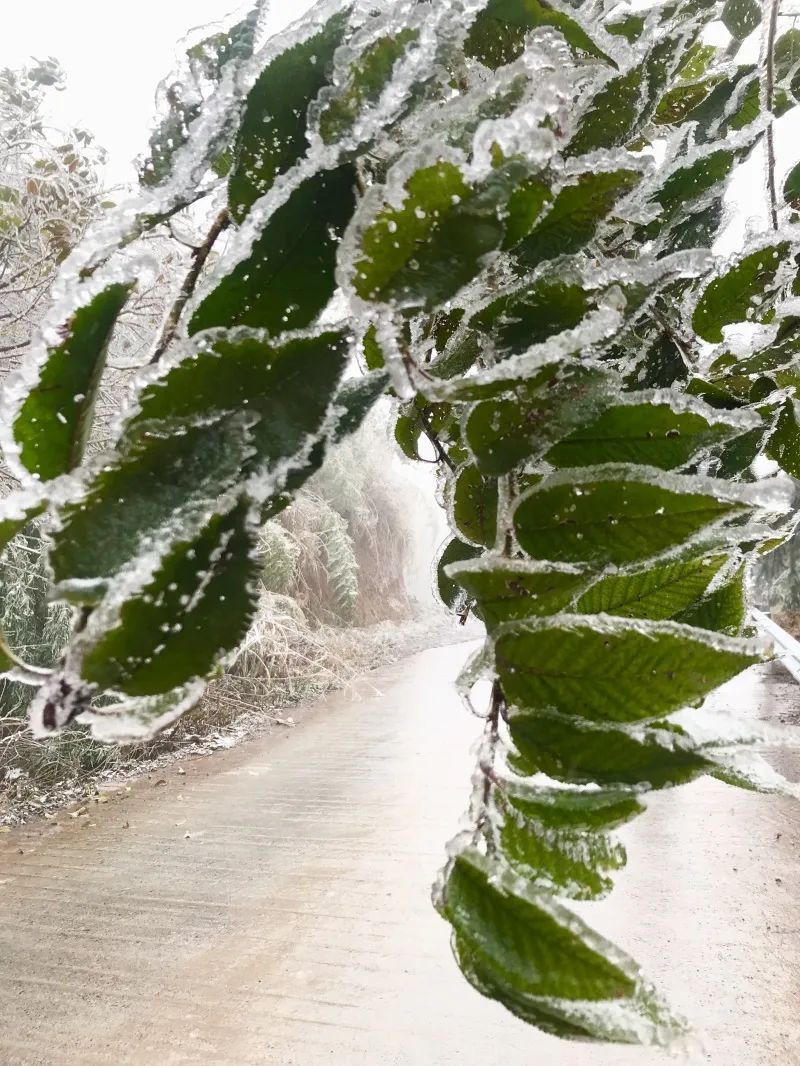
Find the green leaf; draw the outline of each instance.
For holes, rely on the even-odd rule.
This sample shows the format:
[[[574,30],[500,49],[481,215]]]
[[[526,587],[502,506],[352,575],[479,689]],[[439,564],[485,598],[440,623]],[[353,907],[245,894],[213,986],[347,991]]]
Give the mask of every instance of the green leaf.
[[[466,464],[455,475],[452,503],[452,512],[454,524],[459,533],[469,542],[489,547],[494,545],[497,534],[498,488],[496,479],[484,477],[474,464]]]
[[[644,785],[656,789],[680,784],[717,769],[716,764],[708,760],[677,730],[667,727],[630,730],[594,724],[582,719],[565,717],[556,713],[529,713],[512,711],[509,716],[512,738],[519,754],[512,758],[514,768],[525,774],[542,772],[555,779],[577,784],[625,785]]]
[[[792,168],[786,178],[783,187],[783,197],[788,202],[792,202],[800,200],[800,162]]]
[[[243,330],[229,334],[213,333],[198,338],[191,354],[143,389],[139,397],[139,408],[123,429],[129,440],[153,422],[181,422],[195,418],[217,417],[247,412],[251,420],[250,441],[253,451],[250,467],[273,468],[281,460],[294,458],[310,437],[320,433],[348,360],[348,340],[342,332],[326,332],[315,337],[299,338],[280,343],[271,340],[262,333]]]
[[[384,206],[361,236],[361,258],[355,263],[353,283],[356,293],[363,299],[371,301],[397,301],[407,306],[421,306],[430,309],[455,294],[479,269],[483,256],[497,248],[504,236],[505,227],[498,214],[498,201],[492,190],[470,188],[457,164],[444,160],[416,171],[405,182],[406,195],[402,207]]]
[[[643,481],[608,480],[578,483],[542,483],[520,498],[514,513],[514,525],[520,545],[532,557],[560,562],[624,565],[651,557],[683,543],[721,520],[743,512],[746,508],[741,504],[728,502],[703,493],[676,491]]]
[[[347,22],[346,11],[335,15],[314,35],[280,53],[265,67],[248,95],[235,148],[235,166],[228,183],[229,203],[232,216],[237,222],[245,218],[254,202],[269,190],[278,176],[286,171],[305,155],[307,148],[307,114],[309,105],[326,83],[335,50],[342,41]]]
[[[307,327],[329,302],[335,290],[334,272],[339,241],[355,207],[355,172],[349,164],[332,171],[322,172],[304,181],[271,217],[262,233],[254,242],[247,258],[236,264],[199,305],[189,323],[190,335],[211,327],[242,325],[267,328],[273,334]]]
[[[354,379],[349,379],[343,383],[333,399],[333,408],[337,415],[336,426],[331,439],[337,443],[358,429],[366,416],[375,404],[385,393],[389,384],[389,377],[386,371],[378,370]]]
[[[742,41],[752,33],[759,25],[761,21],[761,7],[757,0],[726,0],[721,15],[721,20],[735,41]]]
[[[573,899],[598,899],[608,894],[613,884],[610,873],[622,868],[626,861],[625,848],[606,834],[597,832],[588,833],[570,829],[551,829],[534,820],[525,820],[509,805],[498,802],[502,819],[499,837],[503,857],[513,870],[528,880],[531,885]]]
[[[610,574],[600,578],[576,601],[575,610],[587,614],[608,614],[622,617],[661,620],[673,619],[703,596],[711,580],[726,562],[726,555],[713,556],[652,566],[643,570]]]
[[[783,261],[788,255],[790,246],[785,240],[750,253],[742,258],[727,272],[711,281],[704,291],[693,313],[692,326],[706,341],[719,342],[723,340],[722,327],[735,323],[750,321],[764,322],[776,294],[770,291],[777,276]]]
[[[327,94],[319,118],[319,130],[325,144],[333,143],[351,130],[360,113],[369,105],[376,102],[391,79],[395,64],[406,54],[407,46],[418,39],[419,31],[407,28],[401,30],[394,36],[381,37],[366,47],[351,64],[346,77]]]
[[[741,433],[746,428],[718,420],[712,421],[713,411],[708,418],[691,410],[675,410],[668,404],[648,403],[619,405],[603,412],[593,421],[565,437],[546,454],[547,461],[557,468],[590,466],[601,463],[637,463],[668,470],[683,466],[701,451]]]
[[[586,576],[573,568],[542,567],[538,564],[495,556],[483,555],[476,561],[459,562],[450,565],[447,574],[464,589],[479,605],[481,617],[489,630],[503,622],[556,613],[568,605],[576,593],[586,582]]]
[[[593,98],[590,106],[583,114],[577,129],[565,153],[570,156],[582,155],[601,148],[608,149],[624,145],[632,136],[637,124],[646,90],[643,64],[639,65],[624,74],[611,78]]]
[[[732,578],[676,616],[676,621],[687,625],[735,636],[741,633],[747,614],[747,608],[745,590],[746,568],[743,563]]]
[[[644,812],[645,808],[635,793],[619,789],[570,790],[562,788],[529,787],[515,782],[513,786],[504,785],[504,797],[507,804],[526,818],[532,819],[554,829],[611,829],[624,823]]]
[[[606,373],[594,368],[564,361],[560,368],[556,366],[544,375],[544,380],[531,379],[529,385],[518,387],[512,394],[479,402],[468,410],[464,425],[464,437],[480,469],[484,474],[496,476],[507,473],[526,459],[543,455],[551,444],[575,425],[579,425],[594,414],[608,393],[608,382]]]
[[[675,86],[667,91],[660,100],[653,118],[654,125],[678,125],[690,118],[693,112],[702,105],[722,79],[718,76],[712,76],[691,84]]]
[[[747,645],[731,640],[724,644],[700,631],[672,623],[562,615],[557,619],[541,619],[509,623],[498,632],[494,645],[494,659],[504,694],[510,704],[527,711],[552,711],[597,722],[629,723],[662,717],[695,702],[760,659]]]
[[[499,351],[506,353],[520,352],[535,344],[542,342],[554,334],[578,325],[590,308],[592,301],[581,284],[544,276],[522,290],[499,297],[471,318],[470,324],[485,333],[490,333]]]
[[[467,544],[457,538],[453,538],[447,542],[439,557],[437,565],[437,587],[440,598],[445,605],[451,609],[458,609],[467,601],[464,593],[457,582],[449,574],[449,565],[476,558],[481,554],[481,549],[472,545]]]
[[[368,327],[363,337],[362,342],[362,350],[365,365],[369,371],[373,371],[384,368],[385,364],[385,359],[383,351],[378,340],[377,327],[373,324]]]
[[[797,72],[797,68],[800,63],[800,29],[792,28],[780,36],[775,43],[774,54],[774,73],[775,79],[779,84],[792,75],[792,87],[794,88]]]
[[[736,156],[733,150],[717,149],[699,157],[687,166],[678,168],[672,172],[661,187],[650,199],[662,206],[664,220],[668,221],[684,213],[687,206],[706,194],[717,185],[726,179],[732,169]]]
[[[85,682],[133,696],[150,696],[166,693],[194,679],[210,676],[223,656],[235,649],[247,633],[257,606],[260,565],[255,552],[255,528],[249,518],[250,502],[242,500],[228,513],[213,515],[197,535],[179,542],[161,559],[149,583],[112,606],[119,620],[108,628],[101,627],[109,611],[104,607],[92,621],[91,630],[99,629],[99,635],[82,654],[81,675]],[[115,590],[114,601],[121,595]]]
[[[240,415],[186,426],[151,424],[134,442],[97,471],[78,500],[64,505],[60,512],[60,527],[53,533],[50,562],[58,594],[75,602],[94,603],[104,592],[108,580],[158,541],[173,539],[212,504],[220,495],[237,484],[252,453],[248,420]]]
[[[640,172],[628,169],[620,169],[613,171],[597,171],[579,175],[573,183],[565,186],[557,195],[550,209],[527,237],[516,246],[516,253],[523,264],[530,269],[546,260],[579,252],[594,237],[598,228],[621,198],[635,187],[641,179]]]
[[[570,911],[548,896],[514,892],[515,880],[473,849],[457,855],[449,867],[440,908],[459,936],[480,961],[518,996],[597,1001],[617,999],[634,994],[636,986],[635,976],[611,962],[604,950],[605,944]]]
[[[401,413],[396,420],[394,433],[395,439],[405,456],[415,461],[419,459],[418,443],[423,430],[416,409],[412,404],[408,409],[410,413]]]
[[[516,59],[523,51],[528,30],[550,27],[560,32],[578,57],[588,55],[613,63],[575,18],[561,10],[552,0],[490,0],[473,24],[465,43],[465,54],[475,58],[493,70]]]
[[[64,341],[56,347],[49,348],[35,385],[31,387],[13,423],[13,432],[22,464],[42,482],[68,472],[80,463],[90,431],[95,401],[113,328],[131,290],[132,285],[117,283],[105,288],[87,304],[76,311],[64,329]]]
[[[780,414],[766,450],[767,456],[778,463],[785,472],[796,478],[800,478],[800,430],[793,400],[787,399],[782,406]]]

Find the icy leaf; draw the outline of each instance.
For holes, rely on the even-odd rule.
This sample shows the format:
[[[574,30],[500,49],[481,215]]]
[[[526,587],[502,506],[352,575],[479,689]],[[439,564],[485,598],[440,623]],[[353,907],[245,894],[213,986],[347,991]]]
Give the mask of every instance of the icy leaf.
[[[645,808],[635,793],[621,789],[576,789],[534,787],[516,783],[512,786],[504,786],[504,797],[507,804],[526,818],[533,819],[551,828],[612,829],[630,820],[643,812]]]
[[[439,557],[437,565],[437,587],[440,598],[445,605],[452,609],[456,608],[460,601],[464,601],[465,597],[457,582],[449,576],[449,565],[474,558],[482,553],[480,548],[465,543],[457,538],[453,538],[447,542]]]
[[[396,63],[404,56],[408,45],[418,39],[418,30],[401,29],[394,37],[385,36],[380,38],[367,47],[351,66],[347,80],[337,87],[326,100],[319,118],[319,127],[322,138],[329,145],[349,131],[361,111],[365,106],[378,100],[382,91],[389,81]]]
[[[690,607],[674,617],[676,621],[687,625],[736,636],[741,633],[747,614],[745,591],[746,568],[742,564],[731,579],[723,583]]]
[[[795,478],[800,478],[800,429],[794,403],[791,399],[787,399],[782,406],[780,414],[774,430],[770,437],[766,452],[769,457],[779,463],[783,470]]]
[[[685,211],[687,205],[700,198],[729,175],[735,160],[734,150],[717,149],[700,156],[687,166],[680,167],[672,172],[661,187],[651,198],[663,208],[663,220],[669,221]]]
[[[492,546],[496,540],[497,524],[498,489],[495,478],[482,476],[476,465],[467,464],[456,473],[453,490],[452,509],[453,521],[458,532],[469,542],[486,546]]]
[[[519,386],[513,394],[477,403],[469,409],[464,424],[465,439],[481,471],[496,476],[508,472],[525,459],[543,454],[554,440],[558,440],[573,427],[590,418],[606,398],[606,377],[602,371],[576,363],[547,374],[545,383],[531,381],[530,387]]]
[[[347,20],[346,11],[333,16],[318,32],[280,53],[268,63],[248,95],[235,148],[235,165],[228,184],[231,215],[239,222],[245,217],[254,203],[271,188],[277,176],[286,171],[304,155],[307,149],[307,113],[309,105],[326,83],[334,52],[342,40]]]
[[[645,481],[589,480],[584,482],[552,484],[546,481],[520,498],[514,513],[514,525],[519,543],[528,554],[536,558],[562,562],[622,565],[651,557],[678,545],[721,520],[745,511],[743,505],[698,492],[678,491]]]
[[[784,199],[788,202],[792,202],[800,200],[800,162],[794,166],[785,179],[783,187],[783,193]]]
[[[29,390],[13,422],[13,436],[19,447],[19,458],[23,465],[40,480],[45,481],[66,473],[80,463],[90,431],[96,396],[112,331],[131,290],[129,284],[113,284],[101,291],[87,304],[76,311],[65,327],[63,343],[48,349],[45,360],[38,371],[38,380]]]
[[[309,325],[329,302],[335,290],[334,272],[338,243],[355,207],[355,173],[351,165],[345,165],[333,171],[320,173],[304,181],[275,212],[253,244],[247,257],[235,265],[198,306],[189,324],[190,334],[215,326],[246,325],[265,328],[274,334],[290,329],[301,329]]]
[[[514,893],[514,879],[507,878],[487,858],[471,850],[462,852],[451,862],[444,888],[441,909],[459,937],[490,971],[519,997],[540,996],[578,1000],[604,1000],[633,995],[636,980],[628,968],[622,969],[603,954],[602,944],[576,916],[551,898]]]
[[[478,561],[452,563],[446,573],[477,601],[482,619],[490,630],[502,622],[555,613],[566,607],[575,595],[586,583],[586,575],[573,568],[546,567],[524,561],[484,555]]]
[[[588,614],[605,614],[623,617],[662,620],[673,618],[702,598],[711,580],[726,562],[727,556],[717,555],[653,566],[646,569],[606,575],[597,580],[576,602],[575,610]]]
[[[599,226],[606,218],[620,199],[634,188],[641,178],[639,171],[627,169],[610,171],[601,170],[582,174],[571,184],[566,185],[557,195],[551,207],[526,238],[516,245],[515,252],[523,264],[529,269],[546,260],[580,251],[594,236]]]
[[[555,779],[578,784],[588,783],[642,785],[655,789],[682,784],[718,768],[676,729],[654,727],[633,732],[554,713],[532,714],[513,710],[509,716],[511,735],[519,754],[511,760],[520,773],[530,774],[540,771]]]
[[[248,466],[275,468],[279,460],[292,458],[312,436],[320,431],[348,359],[348,341],[341,332],[326,332],[314,337],[298,338],[277,344],[259,331],[241,330],[229,333],[219,331],[201,336],[191,352],[144,388],[140,394],[138,411],[125,423],[124,432],[130,440],[154,423],[180,422],[194,418],[215,418],[245,411],[251,418],[250,437],[253,458]]]
[[[714,278],[704,291],[693,313],[692,322],[694,328],[706,341],[719,342],[723,340],[722,327],[735,323],[754,320],[763,322],[771,307],[770,290],[790,249],[790,242],[784,241],[769,245],[746,255],[721,276]]]
[[[589,55],[614,64],[580,24],[574,14],[566,14],[554,0],[490,0],[473,24],[465,43],[465,53],[479,60],[491,70],[514,60],[522,53],[528,31],[542,27],[551,27],[559,31],[578,56]]]
[[[471,318],[470,325],[491,335],[502,352],[519,352],[534,344],[542,342],[555,333],[576,327],[590,308],[590,297],[580,284],[546,276],[539,278],[527,288],[499,297]]]
[[[677,411],[670,405],[650,402],[639,404],[631,403],[612,407],[601,413],[595,420],[564,437],[546,455],[547,461],[556,467],[579,467],[605,463],[637,463],[665,469],[681,467],[700,451],[739,434],[746,427],[712,419],[713,411],[708,417],[691,410]]]
[[[597,899],[607,895],[613,884],[609,874],[625,866],[626,857],[624,847],[601,832],[586,833],[572,828],[551,829],[533,820],[524,819],[515,811],[499,801],[503,821],[498,835],[503,858],[514,871],[528,879],[532,885],[572,899]]]
[[[258,600],[258,577],[260,565],[255,552],[255,531],[248,516],[251,505],[244,499],[228,513],[214,515],[196,536],[174,545],[161,560],[150,581],[117,604],[118,590],[114,594],[114,610],[119,620],[102,628],[95,642],[90,635],[99,627],[109,609],[104,605],[92,623],[79,664],[83,681],[132,696],[151,696],[166,693],[193,680],[211,675],[223,655],[236,648],[249,628]]]
[[[563,615],[555,618],[509,623],[501,628],[494,639],[494,660],[506,699],[518,709],[528,712],[552,711],[600,722],[628,723],[659,718],[695,702],[761,658],[746,644],[729,640],[720,646],[720,639],[674,623]]]
[[[382,370],[375,370],[363,376],[343,382],[333,399],[333,407],[337,414],[336,426],[331,438],[335,441],[339,441],[356,431],[379,398],[386,393],[389,383],[388,374]]]
[[[50,563],[59,592],[76,602],[95,602],[104,591],[107,580],[166,535],[173,526],[185,529],[193,517],[203,513],[219,495],[237,484],[252,453],[247,420],[238,416],[184,426],[170,422],[166,427],[151,424],[135,441],[96,472],[77,501],[65,504],[60,511],[60,527],[52,536]]]
[[[366,301],[396,300],[405,305],[430,308],[451,296],[478,271],[483,256],[497,248],[503,239],[505,228],[498,214],[497,198],[470,187],[457,164],[443,160],[412,173],[405,183],[406,194],[402,207],[385,206],[361,236],[362,257],[355,263],[353,283],[356,293]]]
[[[726,0],[722,10],[721,20],[736,41],[742,41],[748,36],[759,26],[761,19],[761,7],[757,0]]]

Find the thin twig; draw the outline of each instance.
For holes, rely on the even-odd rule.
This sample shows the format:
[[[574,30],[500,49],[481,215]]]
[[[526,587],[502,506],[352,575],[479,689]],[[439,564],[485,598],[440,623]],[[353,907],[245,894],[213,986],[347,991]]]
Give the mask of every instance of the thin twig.
[[[204,242],[192,253],[193,263],[185,278],[178,295],[168,315],[150,363],[154,364],[158,362],[174,339],[182,312],[193,294],[202,270],[219,236],[230,225],[230,217],[226,207],[217,215]]]
[[[774,48],[777,31],[778,11],[779,7],[778,0],[767,0],[765,14],[765,25],[762,46],[762,60],[764,71],[762,86],[764,112],[769,115],[769,123],[766,130],[766,164],[771,226],[774,230],[778,230],[778,202],[775,177],[776,162],[774,140],[774,117],[773,113],[775,91],[774,56]]]
[[[436,452],[438,460],[442,462],[448,467],[451,472],[455,472],[455,465],[447,453],[437,435],[432,429],[423,412],[419,412],[418,419],[425,435],[428,439]]]

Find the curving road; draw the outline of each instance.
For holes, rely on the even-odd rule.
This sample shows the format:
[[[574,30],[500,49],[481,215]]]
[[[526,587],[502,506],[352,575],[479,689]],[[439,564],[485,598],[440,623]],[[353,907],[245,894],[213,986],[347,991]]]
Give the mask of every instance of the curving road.
[[[223,1064],[227,1066],[507,1066],[654,1066],[669,1059],[656,1051],[563,1044],[530,1030],[465,985],[449,956],[447,928],[429,906],[429,887],[466,801],[471,761],[468,749],[478,730],[453,695],[450,681],[466,654],[464,645],[424,653],[372,675],[354,691],[325,699],[302,715],[298,726],[207,758],[186,762],[116,792],[81,816],[1,834],[0,845],[0,1065]],[[597,926],[631,951],[699,1031],[688,1061],[716,1066],[800,1065],[800,808],[785,799],[749,795],[708,780],[654,797],[647,815],[625,831],[631,859],[610,901],[586,906]],[[723,691],[717,702],[770,716],[795,715],[800,690],[777,670],[751,675]],[[776,752],[789,776],[800,777],[800,763]]]

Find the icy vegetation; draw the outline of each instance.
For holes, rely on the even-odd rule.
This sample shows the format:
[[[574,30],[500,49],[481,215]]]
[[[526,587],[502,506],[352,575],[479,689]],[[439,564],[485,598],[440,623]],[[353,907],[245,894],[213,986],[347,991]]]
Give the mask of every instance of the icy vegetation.
[[[259,531],[321,466],[328,447],[353,432],[383,392],[395,395],[397,444],[408,457],[435,463],[453,535],[438,561],[439,594],[456,613],[484,621],[487,642],[460,679],[466,699],[487,722],[476,770],[470,828],[454,841],[434,901],[453,928],[454,953],[468,980],[527,1021],[566,1038],[668,1043],[682,1028],[629,959],[578,919],[564,900],[601,898],[626,857],[613,829],[643,812],[647,793],[710,774],[740,787],[794,791],[756,758],[763,733],[691,713],[712,690],[768,653],[747,631],[746,600],[753,562],[788,539],[795,524],[792,478],[800,476],[797,352],[800,348],[798,177],[776,174],[773,123],[800,94],[800,30],[783,31],[775,0],[668,0],[643,7],[562,0],[359,0],[321,3],[280,38],[260,42],[260,11],[191,48],[142,172],[142,195],[108,215],[63,265],[54,303],[29,356],[3,392],[4,454],[22,487],[4,502],[1,530],[8,541],[34,516],[47,513],[52,594],[76,609],[64,660],[46,677],[7,654],[7,673],[38,686],[32,722],[45,735],[79,719],[107,740],[162,729],[191,707],[247,634],[259,599]],[[203,208],[209,224],[150,355],[102,451],[85,454],[107,347],[124,307],[152,272],[145,237],[184,212]],[[730,177],[756,152],[763,160],[767,226],[728,260],[714,254]],[[760,63],[739,61],[745,42],[761,34]],[[470,696],[487,679],[492,692],[488,711]]]

